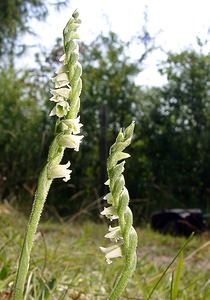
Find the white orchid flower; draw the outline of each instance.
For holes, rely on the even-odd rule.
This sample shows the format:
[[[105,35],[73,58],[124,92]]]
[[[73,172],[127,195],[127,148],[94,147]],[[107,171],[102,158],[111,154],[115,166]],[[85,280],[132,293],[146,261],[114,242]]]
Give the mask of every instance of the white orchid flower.
[[[48,100],[55,102],[59,102],[64,101],[64,98],[60,96],[57,95],[52,97]]]
[[[72,148],[76,151],[79,151],[79,147],[82,139],[84,137],[81,135],[66,134],[62,135],[59,139],[59,144],[64,147],[68,148]]]
[[[68,73],[69,71],[68,64],[64,64],[63,66],[59,67],[59,68],[56,72],[56,74],[64,73]]]
[[[119,217],[116,210],[113,206],[109,206],[111,207],[104,208],[104,209],[101,213],[101,215],[104,215],[111,220],[111,221],[119,218]]]
[[[109,234],[108,232],[105,236],[105,238],[109,238],[112,241],[118,242],[116,241],[123,239],[121,232],[120,226],[113,227],[109,226]]]
[[[65,60],[66,56],[65,52],[60,58],[59,61],[61,61],[61,62]]]
[[[72,171],[67,168],[70,166],[70,162],[67,162],[69,163],[63,165],[59,164],[60,165],[50,166],[48,169],[48,174],[49,178],[53,179],[58,178],[63,178],[63,181],[67,182],[70,178],[70,175]]]
[[[50,79],[54,82],[55,82],[55,88],[59,88],[67,85],[71,82],[69,82],[68,74],[66,73],[59,73],[58,75]]]
[[[80,123],[80,117],[75,118],[77,119],[66,119],[62,120],[62,128],[63,130],[67,130],[69,129],[71,130],[73,134],[77,134],[80,133],[80,128],[84,125]]]
[[[53,96],[60,96],[66,98],[64,99],[68,99],[70,98],[71,90],[70,88],[59,88],[57,89],[51,89],[50,91]]]
[[[56,115],[60,118],[65,116],[68,112],[70,108],[70,106],[68,102],[66,101],[59,101],[52,110],[49,115],[49,116],[53,116]]]
[[[113,245],[109,247],[105,248],[106,247],[100,247],[100,249],[104,254],[105,252],[105,257],[108,264],[111,264],[112,262],[111,260],[112,258],[121,257],[123,256],[122,251],[120,246],[121,246],[120,244],[116,244],[114,245]]]
[[[107,201],[107,203],[112,204],[113,200],[112,202],[113,198],[113,197],[111,193],[106,194],[103,198],[103,199]]]

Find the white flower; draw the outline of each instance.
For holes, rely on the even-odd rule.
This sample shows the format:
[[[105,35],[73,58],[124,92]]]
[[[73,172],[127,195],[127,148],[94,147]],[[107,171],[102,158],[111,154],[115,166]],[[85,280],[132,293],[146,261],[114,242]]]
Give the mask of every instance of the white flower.
[[[59,61],[64,61],[66,56],[65,52],[60,58]]]
[[[68,99],[70,98],[71,89],[69,88],[59,88],[57,89],[51,89],[50,91],[52,95],[56,96],[60,96],[65,98]]]
[[[111,193],[106,194],[103,198],[103,199],[107,201],[107,203],[112,204],[113,200],[112,202],[113,198],[113,197]]]
[[[110,183],[110,179],[108,179],[104,184],[104,185],[108,185],[109,187]]]
[[[56,72],[56,74],[65,73],[69,71],[68,66],[68,64],[65,64],[59,68]]]
[[[119,215],[118,217],[116,209],[112,206],[105,208],[104,209],[101,213],[101,215],[104,215],[111,220],[111,221],[119,218]]]
[[[120,248],[121,245],[119,244],[115,244],[115,245],[105,248],[104,247],[100,247],[100,250],[105,253],[106,260],[108,264],[111,264],[112,263],[111,259],[113,258],[120,257],[124,256],[122,254],[121,246]]]
[[[120,226],[113,227],[109,226],[109,234],[108,232],[105,236],[105,238],[109,238],[112,241],[118,242],[116,241],[123,239],[120,228]]]
[[[66,134],[62,135],[59,139],[59,144],[64,147],[68,148],[72,148],[76,151],[79,151],[79,147],[82,139],[84,137],[81,135]]]
[[[64,101],[64,97],[62,97],[57,95],[52,97],[48,100],[55,102],[59,102]]]
[[[67,73],[59,73],[58,75],[50,79],[54,82],[55,82],[55,87],[58,88],[65,86],[69,84],[69,79]]]
[[[69,180],[70,179],[70,175],[72,171],[67,168],[70,166],[70,162],[66,163],[68,164],[63,165],[59,164],[61,165],[52,166],[48,168],[48,174],[49,178],[53,179],[56,178],[63,178],[63,179],[65,182]]]
[[[60,118],[64,116],[68,113],[70,107],[68,102],[66,101],[61,101],[57,103],[50,113],[49,117],[50,116],[56,115]]]
[[[73,134],[77,134],[80,133],[80,129],[83,125],[78,121],[80,121],[80,117],[75,118],[77,119],[68,119],[62,120],[62,129],[65,130],[70,129]]]

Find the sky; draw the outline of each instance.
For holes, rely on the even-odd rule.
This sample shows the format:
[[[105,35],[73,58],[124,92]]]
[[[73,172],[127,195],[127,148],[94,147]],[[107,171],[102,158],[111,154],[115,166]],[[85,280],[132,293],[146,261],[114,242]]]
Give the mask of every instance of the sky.
[[[76,8],[80,15],[82,22],[79,32],[82,41],[88,43],[95,39],[101,32],[106,33],[111,30],[118,34],[121,39],[128,42],[132,37],[140,33],[144,24],[144,14],[147,10],[148,20],[148,30],[151,36],[156,36],[156,45],[161,47],[165,52],[170,51],[177,53],[190,47],[199,51],[196,41],[196,36],[198,36],[203,40],[207,38],[208,27],[210,28],[210,0],[131,0],[127,1],[121,0],[69,0],[69,6],[57,12],[50,8],[50,13],[46,23],[41,23],[33,22],[32,26],[37,34],[36,41],[34,37],[27,37],[27,44],[37,43],[50,49],[54,45],[56,37],[62,37],[62,31],[71,15]],[[137,80],[139,84],[151,86],[159,86],[165,83],[166,79],[160,76],[157,70],[157,64],[162,60],[166,59],[166,54],[160,50],[156,50],[150,55],[145,64],[145,69]],[[134,58],[143,49],[134,48],[132,54]],[[209,52],[209,44],[205,48],[206,53]]]

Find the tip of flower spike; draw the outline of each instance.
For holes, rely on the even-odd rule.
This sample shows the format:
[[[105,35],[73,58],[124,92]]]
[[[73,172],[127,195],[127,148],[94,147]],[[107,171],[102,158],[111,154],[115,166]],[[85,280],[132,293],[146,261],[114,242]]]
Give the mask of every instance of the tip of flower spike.
[[[79,13],[77,9],[73,12],[73,15],[72,13],[73,18],[77,19],[79,17]]]
[[[135,121],[132,121],[130,125],[125,129],[124,134],[124,138],[126,139],[132,137],[134,130],[135,125]]]

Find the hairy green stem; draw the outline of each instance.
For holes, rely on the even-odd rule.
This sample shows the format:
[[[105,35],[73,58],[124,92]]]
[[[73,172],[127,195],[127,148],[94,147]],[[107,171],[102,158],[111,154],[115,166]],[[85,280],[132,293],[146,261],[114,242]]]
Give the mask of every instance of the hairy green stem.
[[[30,256],[31,251],[33,244],[34,238],[36,233],[40,218],[44,205],[47,195],[51,185],[52,181],[47,178],[47,166],[45,166],[41,172],[38,183],[37,191],[36,191],[34,203],[31,214],[28,224],[27,229],[25,236],[19,263],[13,298],[15,300],[23,300],[25,282],[29,266]]]
[[[130,278],[134,271],[135,271],[137,259],[136,251],[137,243],[137,234],[133,239],[131,243],[132,245],[129,250],[129,253],[126,255],[125,260],[125,264],[121,274],[109,298],[109,300],[115,300],[119,299],[120,295],[121,295],[127,285]]]

